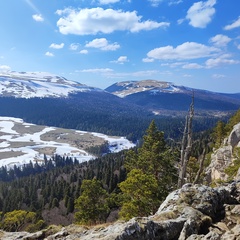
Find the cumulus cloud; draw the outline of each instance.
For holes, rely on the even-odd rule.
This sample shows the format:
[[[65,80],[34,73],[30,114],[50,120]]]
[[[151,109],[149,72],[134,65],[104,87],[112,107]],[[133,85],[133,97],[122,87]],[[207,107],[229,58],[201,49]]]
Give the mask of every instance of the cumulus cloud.
[[[64,47],[64,43],[59,44],[53,43],[48,47],[55,49],[62,49]]]
[[[126,62],[129,62],[128,58],[126,57],[128,56],[120,56],[117,60],[113,61],[110,62],[122,64]]]
[[[205,62],[206,66],[206,68],[213,68],[218,67],[222,65],[226,65],[239,64],[240,62],[240,61],[234,60],[235,59],[230,59],[230,55],[226,54],[223,55],[216,58],[213,58],[209,59]]]
[[[240,27],[240,15],[239,18],[231,24],[224,27],[224,30],[232,30],[232,29]]]
[[[6,65],[0,65],[0,71],[2,72],[6,72],[11,70],[10,66]]]
[[[44,20],[44,19],[41,14],[35,14],[33,16],[32,14],[32,18],[36,21],[39,22],[43,22]]]
[[[200,69],[204,67],[199,64],[195,63],[189,63],[184,65],[183,64],[182,68],[187,69]]]
[[[142,16],[138,16],[136,11],[130,12],[129,11],[125,12],[121,10],[105,9],[99,7],[95,8],[87,9],[88,8],[78,10],[67,8],[63,10],[57,10],[56,13],[61,16],[57,23],[60,33],[64,34],[89,35],[93,34],[102,33],[108,34],[117,31],[123,31],[138,32],[142,30],[150,30],[162,27],[167,27],[171,24],[167,22],[158,22],[149,20],[145,21],[141,21]]]
[[[227,45],[231,40],[232,39],[228,37],[228,36],[220,34],[219,34],[215,36],[210,39],[210,42],[214,44],[215,46],[219,47],[223,47]]]
[[[49,57],[53,57],[54,55],[54,54],[48,51],[44,54]]]
[[[119,47],[120,49],[120,45],[117,43],[116,42],[112,44],[110,44],[106,38],[97,38],[93,40],[92,41],[87,43],[85,46],[86,47],[91,48],[89,47],[94,48],[98,48],[105,51],[114,51],[118,49]]]
[[[186,42],[174,48],[173,46],[167,46],[153,49],[147,53],[147,57],[153,59],[166,60],[170,60],[174,59],[178,60],[189,59],[194,59],[208,57],[213,55],[219,52],[219,49],[214,47],[209,47],[205,45],[194,42]]]
[[[85,50],[82,50],[78,53],[83,54],[88,54],[88,50],[84,49]]]
[[[194,27],[200,28],[204,28],[211,22],[213,17],[215,13],[215,10],[214,5],[216,4],[216,0],[209,0],[204,2],[202,1],[194,3],[189,9],[187,13],[186,19],[190,20],[189,24]]]
[[[79,44],[77,43],[72,43],[71,45],[70,43],[69,49],[73,51],[74,51],[78,50],[79,46]]]

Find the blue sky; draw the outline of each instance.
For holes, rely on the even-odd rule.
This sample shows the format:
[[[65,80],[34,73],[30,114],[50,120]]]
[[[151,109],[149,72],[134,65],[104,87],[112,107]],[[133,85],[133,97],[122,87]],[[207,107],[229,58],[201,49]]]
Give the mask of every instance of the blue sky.
[[[172,82],[176,84],[219,92],[226,92],[233,93],[240,92],[240,0],[205,0],[201,1],[187,0],[53,0],[0,0],[0,71],[26,71],[33,72],[37,71],[54,73],[90,86],[105,88],[116,82],[122,81],[151,79]]]

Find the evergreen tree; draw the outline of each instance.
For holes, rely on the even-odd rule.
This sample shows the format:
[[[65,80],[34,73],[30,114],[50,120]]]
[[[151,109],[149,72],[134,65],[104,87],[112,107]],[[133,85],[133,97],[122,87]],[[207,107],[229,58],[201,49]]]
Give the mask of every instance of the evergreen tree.
[[[127,179],[119,185],[123,193],[123,203],[121,213],[122,217],[127,218],[146,215],[153,213],[159,206],[159,204],[166,196],[176,182],[176,170],[174,167],[174,156],[170,150],[168,149],[164,139],[164,133],[158,130],[154,121],[152,121],[146,132],[147,133],[143,138],[143,146],[136,150],[130,150],[127,154],[125,164],[125,166],[128,172]],[[141,183],[142,187],[137,183]],[[135,193],[136,191],[136,195],[132,195]]]
[[[150,174],[145,174],[142,170],[138,169],[133,169],[128,175],[126,180],[118,185],[119,186],[124,195],[123,196],[123,203],[122,207],[120,211],[120,217],[121,217],[127,220],[135,216],[139,216],[142,217],[151,214],[155,213],[159,206],[160,202],[158,195],[158,183],[154,175]]]
[[[94,224],[102,222],[104,222],[109,211],[109,209],[107,201],[108,196],[107,191],[102,188],[101,184],[102,183],[95,178],[91,180],[83,180],[81,188],[81,192],[82,192],[81,196],[77,199],[75,203],[75,209],[76,207],[77,211],[75,214],[75,221],[80,224]]]

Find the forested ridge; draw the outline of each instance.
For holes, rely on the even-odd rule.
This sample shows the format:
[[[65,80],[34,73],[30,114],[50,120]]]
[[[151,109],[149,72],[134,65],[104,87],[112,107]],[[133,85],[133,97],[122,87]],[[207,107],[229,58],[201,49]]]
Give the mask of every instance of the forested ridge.
[[[130,140],[135,141],[139,140],[144,134],[150,123],[154,119],[159,129],[165,133],[166,138],[181,138],[181,132],[184,122],[184,116],[167,116],[155,115],[142,107],[133,104],[110,94],[98,92],[100,93],[81,93],[72,95],[67,98],[30,98],[30,99],[7,97],[0,97],[0,115],[4,116],[21,118],[26,122],[42,125],[87,131],[98,132],[110,135],[125,136]],[[197,132],[212,128],[219,119],[227,119],[228,115],[224,118],[221,116],[212,117],[214,116],[203,115],[195,118],[194,131]]]

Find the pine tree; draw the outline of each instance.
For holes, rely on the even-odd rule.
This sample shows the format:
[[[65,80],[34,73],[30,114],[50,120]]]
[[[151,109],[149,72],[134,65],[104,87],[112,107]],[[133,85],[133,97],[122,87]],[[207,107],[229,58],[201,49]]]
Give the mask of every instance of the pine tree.
[[[127,179],[119,185],[123,193],[123,204],[121,213],[124,218],[128,218],[138,216],[147,215],[154,212],[159,207],[159,203],[165,198],[175,183],[176,179],[176,170],[174,167],[174,156],[167,147],[164,138],[164,133],[158,130],[154,121],[152,121],[146,132],[147,133],[143,138],[144,141],[142,147],[141,147],[135,151],[131,150],[127,153],[126,160],[124,165],[128,172]],[[144,185],[142,191],[138,191],[139,189],[138,180]],[[129,198],[130,190],[132,193],[137,192],[137,196],[133,196]]]
[[[119,186],[124,195],[123,196],[123,203],[122,207],[120,211],[120,217],[121,217],[127,220],[135,216],[143,217],[156,212],[157,208],[159,207],[160,201],[158,197],[158,183],[154,175],[150,174],[145,174],[142,170],[138,169],[133,169],[128,175],[127,179],[123,182],[119,184]]]
[[[108,196],[107,191],[102,188],[101,184],[102,183],[95,178],[91,180],[83,180],[81,188],[81,192],[82,192],[81,196],[77,199],[75,203],[75,209],[76,207],[77,211],[75,214],[75,221],[80,224],[94,224],[104,222],[109,211],[109,209],[107,201]]]

